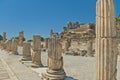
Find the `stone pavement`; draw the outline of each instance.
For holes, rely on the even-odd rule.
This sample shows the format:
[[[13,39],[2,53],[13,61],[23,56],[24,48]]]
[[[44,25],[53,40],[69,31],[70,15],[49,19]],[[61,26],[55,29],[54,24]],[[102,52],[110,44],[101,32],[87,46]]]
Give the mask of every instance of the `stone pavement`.
[[[3,71],[2,72],[0,71],[0,76],[0,80],[41,80],[40,76],[41,76],[40,74],[45,72],[47,68],[47,53],[43,52],[42,51],[41,59],[42,57],[42,62],[44,66],[45,67],[35,68],[31,68],[30,66],[31,62],[30,61],[28,62],[24,62],[24,63],[23,65],[20,61],[19,63],[20,58],[22,58],[22,53],[21,49],[18,49],[20,54],[21,55],[15,55],[5,52],[7,51],[0,50],[0,66],[5,66],[4,67],[0,67],[0,69],[1,70],[2,68],[3,69],[5,73],[8,78],[9,79],[1,79],[3,76],[1,78],[1,75]],[[68,77],[69,78],[65,80],[95,80],[95,57],[87,57],[75,56],[67,55],[63,55],[64,63],[64,68],[66,73]],[[117,75],[117,80],[120,80],[120,57],[119,55],[117,67],[118,68]]]
[[[7,70],[5,69],[4,65],[0,59],[0,80],[11,80]]]
[[[30,69],[30,68],[24,65],[20,62],[19,63],[19,59],[23,56],[18,55],[14,55],[7,52],[3,50],[0,50],[0,59],[2,59],[0,64],[0,67],[1,65],[0,69],[1,70],[0,73],[0,80],[40,80],[40,78],[38,74]],[[1,64],[2,63],[6,64],[4,67],[3,64]],[[6,68],[5,66],[6,66],[8,67]]]

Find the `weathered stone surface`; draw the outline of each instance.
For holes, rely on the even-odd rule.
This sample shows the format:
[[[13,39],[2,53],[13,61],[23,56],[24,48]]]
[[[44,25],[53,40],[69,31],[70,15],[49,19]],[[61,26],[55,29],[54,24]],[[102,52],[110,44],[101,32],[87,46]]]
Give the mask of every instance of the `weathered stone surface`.
[[[31,53],[31,44],[28,42],[24,42],[23,45],[23,56],[21,60],[24,61],[28,61],[32,60]]]
[[[116,76],[117,70],[116,68],[117,64],[117,46],[115,25],[114,22],[115,24],[114,9],[114,3],[113,1],[115,0],[97,0],[96,11],[96,16],[97,14],[96,19],[96,51],[97,55],[96,53],[97,58],[96,59],[97,62],[96,67],[97,65],[96,74],[96,80],[116,80]]]
[[[32,62],[31,67],[38,67],[43,66],[41,60],[41,39],[39,35],[34,35],[33,38],[32,51]]]
[[[62,45],[60,43],[58,38],[56,37],[58,36],[54,36],[50,39],[48,53],[48,58],[47,62],[48,66],[48,69],[45,74],[41,74],[43,75],[42,79],[45,80],[64,80],[66,75],[63,68],[63,64],[62,49]]]

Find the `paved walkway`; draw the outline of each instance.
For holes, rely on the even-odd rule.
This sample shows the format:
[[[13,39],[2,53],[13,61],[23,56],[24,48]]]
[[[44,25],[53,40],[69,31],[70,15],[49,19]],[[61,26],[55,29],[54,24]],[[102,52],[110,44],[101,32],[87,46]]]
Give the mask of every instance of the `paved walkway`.
[[[4,65],[0,59],[0,80],[11,80],[7,70],[5,69]]]
[[[24,65],[20,62],[19,63],[19,59],[22,57],[19,55],[14,55],[10,54],[7,52],[3,50],[0,50],[0,61],[1,59],[0,64],[0,80],[40,80],[40,78],[38,74],[30,69],[30,68]]]
[[[20,60],[22,56],[21,56],[22,51],[20,50],[21,51],[20,53],[19,51],[20,55],[14,55],[7,52],[3,50],[0,50],[0,80],[41,80],[40,76],[42,75],[40,74],[46,72],[46,68],[48,67],[32,68],[30,67],[31,63],[32,62],[24,62],[24,63],[23,65],[20,61],[19,63],[19,58]],[[64,59],[63,57],[64,63],[64,69],[68,77],[66,80],[95,80],[95,57],[87,57],[75,56],[67,55],[63,55]],[[41,55],[43,65],[46,66],[47,66],[47,53],[43,53],[43,51]],[[117,72],[117,80],[120,80],[120,55],[119,57],[117,67],[118,71]]]

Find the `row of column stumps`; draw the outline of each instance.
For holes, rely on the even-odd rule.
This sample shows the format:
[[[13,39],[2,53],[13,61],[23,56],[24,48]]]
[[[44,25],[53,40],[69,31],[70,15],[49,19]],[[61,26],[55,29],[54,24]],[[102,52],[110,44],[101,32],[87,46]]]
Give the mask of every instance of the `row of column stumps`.
[[[96,80],[116,80],[117,68],[116,70],[117,64],[117,51],[116,44],[117,46],[116,35],[115,25],[114,14],[114,4],[113,0],[97,0],[96,7]],[[63,68],[63,62],[62,51],[62,47],[59,41],[59,39],[55,34],[54,37],[52,32],[50,39],[49,38],[48,55],[48,68],[45,73],[42,74],[42,79],[51,80],[64,80],[66,76],[65,72]],[[40,46],[41,41],[39,36],[35,36],[33,37],[32,54],[32,62],[31,66],[34,67],[38,67],[42,65],[41,60],[41,44]],[[2,46],[3,50],[5,48],[9,50],[7,51],[12,51],[16,53],[16,47],[17,41],[13,40],[9,42],[8,41],[8,45],[9,46],[4,46],[4,44],[6,40],[6,33],[3,33],[3,39]],[[19,34],[19,46],[23,46],[23,49],[30,49],[30,47],[26,47],[25,45],[30,45],[26,43],[23,43],[23,32],[22,32],[20,33]],[[30,60],[31,58],[30,53],[23,50],[23,58],[29,56]],[[14,46],[12,44],[15,44],[15,46]],[[11,47],[9,44],[11,44]],[[13,47],[14,47],[14,51],[13,48]],[[25,54],[28,53],[30,54]]]
[[[13,54],[14,54],[18,55],[17,48],[17,47],[19,44],[20,42],[21,44],[20,44],[22,47],[22,44],[21,42],[23,42],[23,38],[24,38],[23,32],[19,32],[19,40],[18,40],[14,38],[11,40],[7,40],[6,36],[6,32],[3,32],[3,39],[0,43],[1,50],[2,49],[12,53]]]

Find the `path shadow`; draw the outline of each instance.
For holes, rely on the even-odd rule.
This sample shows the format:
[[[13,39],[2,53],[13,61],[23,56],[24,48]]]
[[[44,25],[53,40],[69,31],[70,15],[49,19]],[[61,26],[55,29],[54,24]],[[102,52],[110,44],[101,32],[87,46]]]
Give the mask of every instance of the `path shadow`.
[[[73,77],[68,76],[64,79],[67,80],[79,80],[74,78]]]

